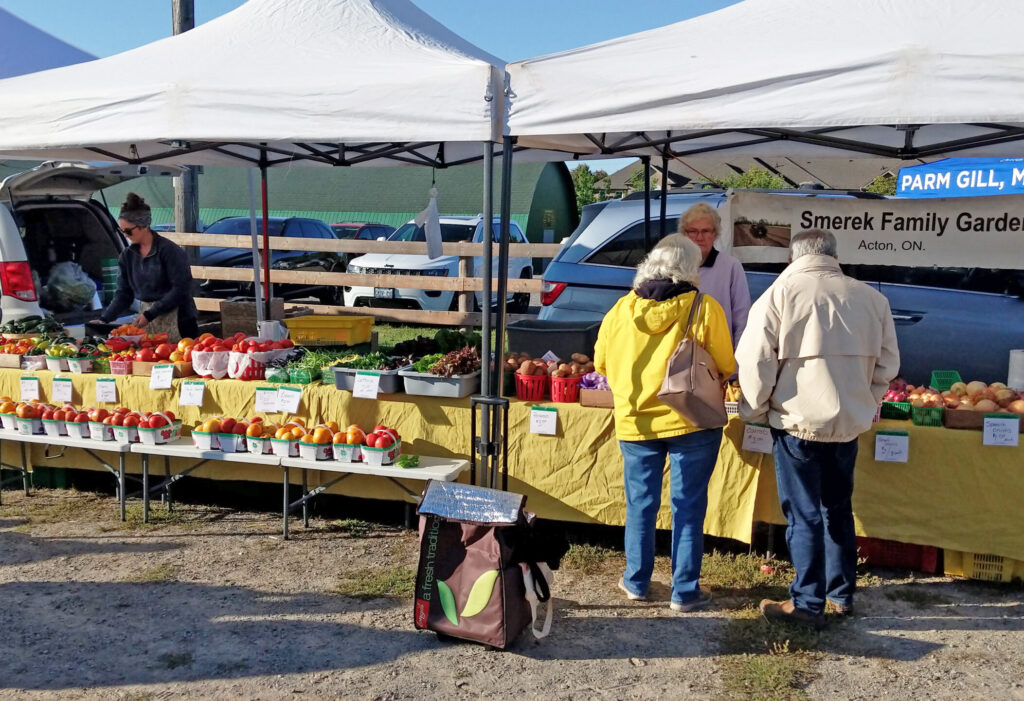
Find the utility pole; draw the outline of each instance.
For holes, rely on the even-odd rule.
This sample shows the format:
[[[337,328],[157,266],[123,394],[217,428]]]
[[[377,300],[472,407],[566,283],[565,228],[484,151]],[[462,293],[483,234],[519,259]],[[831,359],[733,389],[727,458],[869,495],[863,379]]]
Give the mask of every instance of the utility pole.
[[[176,232],[189,232],[193,233],[198,231],[198,174],[196,168],[188,168],[184,174],[174,178],[174,219]],[[177,35],[192,29],[195,25],[194,0],[172,0],[172,34]],[[191,264],[196,264],[199,251],[198,247],[187,247]]]

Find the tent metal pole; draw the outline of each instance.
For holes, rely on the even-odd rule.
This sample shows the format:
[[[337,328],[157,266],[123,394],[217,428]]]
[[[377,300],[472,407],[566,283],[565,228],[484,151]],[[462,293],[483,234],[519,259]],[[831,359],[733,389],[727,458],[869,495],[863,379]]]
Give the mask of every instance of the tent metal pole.
[[[269,224],[268,220],[269,214],[267,173],[267,162],[266,151],[261,149],[260,166],[263,227],[263,259],[265,319],[270,320],[272,316],[271,309],[271,303],[272,285],[270,279],[270,258],[271,254],[269,238]]]
[[[262,303],[262,287],[260,271],[261,267],[261,262],[259,250],[259,234],[257,229],[255,209],[255,173],[251,167],[248,171],[249,177],[249,210],[252,257],[252,265],[254,273],[254,301],[257,323],[257,334],[260,328],[259,324],[266,320]]]
[[[501,196],[500,203],[500,238],[499,247],[497,295],[494,354],[499,361],[504,357],[504,342],[506,322],[506,305],[510,232],[512,163],[514,150],[514,138],[504,135],[502,149]],[[492,435],[500,445],[507,446],[508,437],[503,431],[507,424],[507,404],[503,411],[492,412]],[[490,485],[496,488],[498,484],[498,454],[492,457],[492,469],[490,475]],[[495,372],[491,382],[495,397],[500,389],[499,379],[502,374]],[[504,416],[505,422],[499,421]]]
[[[651,225],[650,190],[650,156],[645,156],[641,158],[643,165],[644,189],[644,248],[645,252],[649,252],[652,248]]]
[[[496,360],[493,373],[490,360],[491,356],[491,342],[492,320],[491,305],[493,241],[493,186],[493,142],[487,141],[484,145],[483,200],[482,269],[479,274],[482,278],[481,315],[481,334],[482,392],[485,397],[497,397],[498,393],[492,390],[492,375],[502,378],[503,368],[500,356]],[[492,473],[491,460],[498,460],[490,446],[491,436],[491,405],[484,401],[480,406],[480,433],[478,445],[472,447],[480,456],[483,475],[490,477]],[[500,391],[500,378],[497,386]]]
[[[660,217],[659,230],[660,234],[659,239],[667,235],[665,228],[667,208],[668,178],[669,159],[667,155],[663,155],[661,161],[661,182]]]

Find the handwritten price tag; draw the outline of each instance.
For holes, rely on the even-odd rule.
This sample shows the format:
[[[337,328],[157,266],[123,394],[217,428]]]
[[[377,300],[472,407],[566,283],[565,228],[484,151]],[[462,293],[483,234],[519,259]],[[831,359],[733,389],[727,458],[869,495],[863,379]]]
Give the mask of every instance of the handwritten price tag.
[[[114,378],[97,378],[95,387],[96,401],[102,403],[117,403],[117,386]]]
[[[201,381],[184,381],[181,386],[178,403],[181,406],[202,406],[205,389],[205,382]]]
[[[278,410],[278,387],[258,387],[256,390],[255,407],[255,412],[276,413]]]
[[[530,417],[530,432],[535,434],[548,435],[556,435],[558,418],[557,409],[552,407],[532,407]]]
[[[51,399],[54,403],[65,402],[69,402],[73,401],[73,386],[71,378],[59,377],[54,377],[52,385]]]
[[[362,371],[358,371],[354,380],[353,393],[353,397],[360,398],[376,399],[379,391],[380,377],[380,372]]]
[[[302,390],[298,388],[282,386],[278,390],[278,411],[293,414],[297,413],[301,402]]]
[[[170,364],[166,365],[156,365],[151,369],[150,389],[172,389],[172,380],[174,373],[174,366]]]
[[[742,444],[742,449],[746,451],[770,454],[773,452],[773,441],[769,426],[761,424],[747,424],[744,430],[744,434]]]
[[[38,378],[31,376],[24,376],[20,378],[20,397],[22,402],[26,402],[35,399],[40,399]]]
[[[877,431],[875,441],[875,460],[879,462],[909,462],[909,433],[902,431]]]
[[[1020,417],[1015,414],[986,414],[984,419],[983,432],[983,445],[994,446],[1017,446],[1019,442],[1019,435]]]
[[[556,354],[549,350],[541,358],[546,362],[560,362],[560,357],[556,355]]]

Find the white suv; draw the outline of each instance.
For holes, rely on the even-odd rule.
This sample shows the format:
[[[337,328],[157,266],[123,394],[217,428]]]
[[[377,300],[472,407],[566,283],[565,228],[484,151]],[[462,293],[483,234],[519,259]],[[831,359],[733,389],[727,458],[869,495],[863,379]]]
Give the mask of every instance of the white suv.
[[[344,301],[346,306],[385,306],[440,311],[454,310],[457,306],[457,294],[450,290],[427,290],[397,287],[400,281],[396,279],[394,287],[344,287]],[[355,258],[349,262],[347,271],[351,273],[380,275],[458,277],[459,257],[445,256],[431,260],[425,255],[372,253]],[[443,216],[439,219],[443,243],[467,242],[481,243],[483,239],[483,216],[472,217]],[[424,229],[410,221],[388,237],[388,241],[425,242]],[[531,278],[533,269],[531,258],[510,257],[508,278]],[[525,313],[529,306],[529,293],[510,293],[506,299],[510,313]],[[513,221],[510,225],[510,242],[517,244],[528,243],[517,223]],[[482,257],[473,257],[471,276],[480,276]],[[496,217],[492,223],[492,240],[498,242],[500,234],[500,219]],[[477,308],[482,304],[482,293],[478,291],[475,295]],[[492,273],[497,278],[497,259],[495,255]],[[492,305],[497,299],[496,293],[492,293]]]
[[[97,190],[143,175],[179,175],[183,170],[172,166],[151,167],[122,165],[98,167],[76,162],[48,162],[29,170],[9,176],[0,183],[0,267],[0,319],[4,322],[41,314],[48,310],[41,306],[41,297],[52,269],[59,263],[76,263],[99,288],[103,279],[103,259],[116,259],[126,244],[105,204],[91,198]],[[81,335],[84,322],[96,315],[92,312],[100,306],[98,294],[89,308],[66,312],[51,310],[70,332]]]

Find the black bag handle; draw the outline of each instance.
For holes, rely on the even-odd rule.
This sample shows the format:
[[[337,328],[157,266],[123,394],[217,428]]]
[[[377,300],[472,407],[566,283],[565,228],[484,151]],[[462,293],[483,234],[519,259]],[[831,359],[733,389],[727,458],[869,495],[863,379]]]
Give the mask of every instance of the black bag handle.
[[[534,592],[537,596],[539,602],[544,603],[550,599],[550,589],[546,578],[540,569],[536,562],[531,561],[527,563],[532,575]]]

